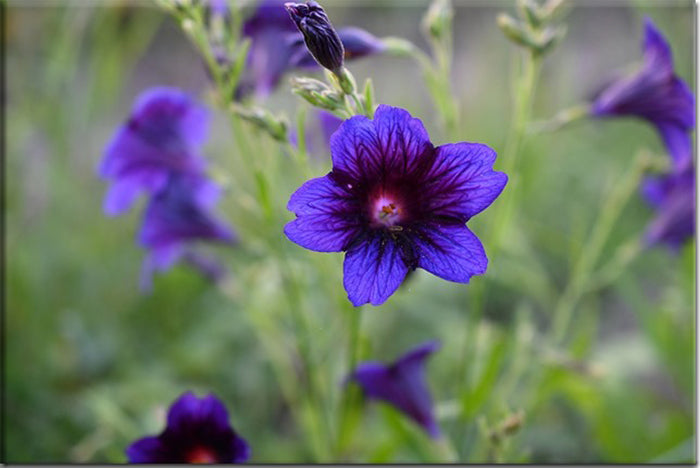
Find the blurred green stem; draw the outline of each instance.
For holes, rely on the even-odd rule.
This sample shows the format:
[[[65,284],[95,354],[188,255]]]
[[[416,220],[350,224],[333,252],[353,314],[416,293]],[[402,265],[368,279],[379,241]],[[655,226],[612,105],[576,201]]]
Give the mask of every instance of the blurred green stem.
[[[541,66],[541,56],[530,50],[523,50],[520,67],[516,72],[514,80],[514,89],[512,119],[504,150],[501,156],[501,169],[508,175],[509,180],[503,193],[496,211],[494,220],[490,226],[490,234],[485,237],[485,250],[490,260],[495,258],[500,248],[500,239],[502,232],[515,208],[516,200],[515,194],[518,182],[517,169],[518,156],[531,117],[534,94]],[[459,371],[461,375],[458,380],[462,384],[460,394],[464,394],[470,382],[468,370],[469,364],[470,348],[476,341],[477,326],[482,317],[485,304],[485,292],[486,284],[481,280],[471,285],[471,317],[468,323],[472,326],[465,331],[463,361]],[[460,433],[460,440],[466,441],[465,432],[468,428],[463,424]]]
[[[501,170],[506,173],[509,179],[501,198],[499,207],[495,214],[491,235],[487,237],[486,243],[490,248],[490,255],[493,259],[499,250],[504,229],[516,208],[517,200],[516,194],[519,183],[518,170],[518,159],[531,117],[536,84],[539,77],[542,57],[529,49],[522,52],[524,56],[521,61],[521,71],[514,88],[514,97],[513,118],[511,126],[501,158]]]
[[[647,154],[643,153],[638,156],[633,164],[621,181],[616,182],[610,194],[605,200],[588,240],[582,249],[574,267],[568,283],[559,299],[555,308],[550,334],[551,344],[560,345],[566,336],[576,305],[587,290],[592,278],[592,274],[605,245],[621,212],[632,195],[636,191],[643,176],[650,164],[650,159]],[[623,250],[618,253],[619,259],[609,267],[613,273],[632,258],[629,251]],[[632,245],[632,255],[640,247]]]

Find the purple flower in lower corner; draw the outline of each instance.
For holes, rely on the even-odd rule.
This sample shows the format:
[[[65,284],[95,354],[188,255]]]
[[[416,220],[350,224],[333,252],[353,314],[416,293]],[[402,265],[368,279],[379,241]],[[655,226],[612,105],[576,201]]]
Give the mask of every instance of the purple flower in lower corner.
[[[440,346],[439,342],[431,341],[416,347],[406,353],[393,363],[387,364],[376,362],[363,362],[352,372],[348,379],[357,382],[368,397],[389,403],[404,413],[425,429],[431,437],[439,437],[440,433],[433,411],[433,403],[425,377],[425,361],[433,353],[438,350]]]
[[[487,260],[481,241],[464,225],[470,218],[487,208],[500,194],[507,181],[507,175],[491,170],[497,154],[486,145],[464,142],[434,147],[422,123],[403,109],[380,105],[372,121],[363,116],[355,116],[343,122],[331,139],[332,171],[325,176],[308,181],[292,195],[287,208],[298,216],[284,227],[289,239],[303,247],[320,252],[346,252],[344,263],[344,286],[352,303],[357,306],[367,303],[381,305],[400,285],[410,271],[421,268],[449,281],[467,283],[473,275],[486,272]]]
[[[632,75],[614,82],[599,93],[592,106],[592,114],[599,117],[629,115],[645,119],[655,126],[660,134],[676,166],[681,168],[692,159],[692,146],[690,134],[695,125],[695,99],[689,87],[675,74],[670,46],[663,36],[650,19],[645,19],[645,37],[643,45],[644,65]]]
[[[643,194],[648,203],[652,205],[658,213],[655,218],[648,226],[645,237],[648,244],[665,244],[676,251],[688,240],[693,238],[695,231],[695,167],[690,164],[681,171],[657,177],[648,178],[642,188]]]
[[[231,427],[227,410],[220,400],[211,394],[200,399],[191,392],[186,392],[170,406],[167,417],[167,427],[160,435],[146,437],[138,440],[127,448],[126,454],[130,463],[146,464],[159,463],[179,464],[198,463],[243,463],[250,457],[250,447]]]
[[[118,129],[106,149],[99,171],[101,177],[114,180],[104,201],[104,209],[107,214],[113,215],[120,214],[129,209],[141,192],[155,193],[163,188],[171,173],[185,173],[198,174],[204,171],[205,162],[197,152],[206,139],[208,127],[208,112],[185,93],[174,87],[155,87],[144,92],[138,97],[127,122]]]
[[[232,244],[237,240],[234,232],[226,225],[214,217],[211,212],[220,195],[220,188],[212,182],[202,177],[186,175],[172,175],[164,189],[152,198],[146,209],[140,234],[140,243],[151,251],[144,262],[140,287],[145,290],[150,289],[151,279],[153,272],[167,270],[183,257],[190,253],[191,244],[197,241],[205,241]],[[202,270],[206,273],[215,269],[209,261],[209,267]]]

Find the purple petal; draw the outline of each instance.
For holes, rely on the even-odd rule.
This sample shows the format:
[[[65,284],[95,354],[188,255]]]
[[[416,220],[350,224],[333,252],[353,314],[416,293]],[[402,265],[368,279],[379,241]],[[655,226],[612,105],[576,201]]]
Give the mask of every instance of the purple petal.
[[[345,49],[345,58],[348,59],[358,58],[383,52],[386,47],[382,41],[370,33],[362,29],[355,27],[345,27],[337,30],[339,36]]]
[[[375,111],[375,119],[371,121],[363,116],[355,116],[345,121],[331,139],[331,150],[334,172],[339,171],[357,176],[361,181],[391,174],[392,178],[416,172],[423,161],[432,153],[433,148],[428,135],[421,121],[413,117],[403,109],[381,105]]]
[[[207,210],[218,196],[218,188],[209,180],[199,177],[180,177],[172,177],[165,189],[150,201],[145,213],[140,236],[142,245],[152,248],[156,248],[174,243],[200,239],[228,243],[234,243],[237,238],[230,228],[215,218]]]
[[[679,126],[674,122],[659,122],[656,126],[673,161],[675,168],[680,169],[692,161],[692,141],[687,129]]]
[[[126,453],[129,463],[135,464],[158,463],[166,463],[168,460],[167,448],[163,446],[158,436],[141,438],[133,443],[126,449]]]
[[[164,171],[156,170],[142,170],[121,178],[114,182],[109,189],[104,201],[103,209],[106,214],[110,216],[120,215],[128,210],[136,199],[142,192],[155,193],[162,189],[167,180],[167,175]]]
[[[463,224],[444,224],[430,223],[421,227],[413,237],[418,259],[418,266],[441,278],[451,281],[467,284],[472,276],[484,274],[487,268],[488,261],[481,243],[477,237]]]
[[[358,204],[351,194],[333,181],[329,175],[323,177],[310,180],[300,187],[291,197],[286,208],[299,216],[285,226],[284,232],[291,241],[311,250],[322,252],[336,252],[345,250],[351,241],[359,234],[362,220],[358,213]]]
[[[673,74],[673,66],[672,53],[669,44],[661,33],[649,17],[645,17],[644,22],[645,31],[644,33],[643,52],[645,60],[645,66],[660,76],[668,76]]]
[[[435,150],[435,161],[423,178],[423,185],[428,201],[428,210],[436,216],[444,216],[459,219],[467,220],[485,209],[498,197],[506,185],[507,179],[506,174],[492,171],[492,167],[496,157],[495,151],[483,144],[461,142],[461,143],[442,145]]]
[[[433,412],[433,403],[425,377],[425,359],[440,347],[438,342],[429,342],[410,351],[391,365],[374,362],[366,362],[359,365],[352,375],[362,388],[367,396],[387,402],[405,413],[423,427],[431,437],[438,437],[440,433]]]
[[[337,131],[344,120],[331,113],[326,111],[321,110],[317,113],[323,137],[324,142],[328,145],[330,145],[330,141],[333,134]]]
[[[401,284],[409,270],[404,260],[401,249],[393,239],[379,232],[375,232],[358,242],[347,251],[344,262],[344,272],[343,283],[349,299],[356,307],[366,303],[374,305],[379,305],[386,301],[396,290]]]
[[[384,105],[380,105],[375,112],[373,121],[380,144],[380,150],[383,155],[383,167],[384,173],[395,175],[413,173],[423,161],[434,149],[427,132],[420,119],[413,118],[408,111],[400,108]]]

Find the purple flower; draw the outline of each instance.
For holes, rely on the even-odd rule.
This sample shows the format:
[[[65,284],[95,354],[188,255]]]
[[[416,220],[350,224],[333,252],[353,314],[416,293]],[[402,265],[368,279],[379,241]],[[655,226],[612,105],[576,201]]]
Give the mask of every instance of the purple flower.
[[[101,177],[114,180],[104,201],[104,210],[108,215],[118,215],[129,209],[141,192],[156,193],[164,187],[170,174],[175,173],[201,174],[206,163],[199,155],[199,150],[206,138],[208,127],[208,114],[206,109],[199,105],[186,94],[176,88],[164,87],[156,87],[143,92],[137,99],[128,121],[118,129],[106,149],[99,171]]]
[[[308,1],[304,4],[296,3],[285,3],[285,7],[303,36],[306,45],[313,58],[323,67],[335,73],[342,69],[345,52],[341,40],[322,7],[315,1]]]
[[[229,423],[228,413],[223,403],[212,394],[200,399],[191,392],[186,392],[170,406],[167,417],[167,427],[160,435],[146,437],[138,440],[129,446],[126,451],[129,462],[141,464],[162,463],[176,464],[185,463],[243,463],[250,457],[250,449],[245,440],[238,436]]]
[[[243,26],[243,35],[251,40],[251,44],[247,59],[245,74],[237,92],[239,98],[253,92],[262,98],[269,95],[277,86],[283,75],[290,67],[290,58],[300,50],[306,48],[297,42],[301,35],[283,6],[282,1],[278,0],[265,0],[260,4],[251,17],[247,19]]]
[[[645,198],[657,211],[657,216],[648,226],[645,237],[648,244],[652,245],[664,243],[674,250],[679,250],[683,243],[694,236],[695,230],[695,167],[690,163],[682,171],[676,172],[660,177],[648,178],[642,187],[642,191]]]
[[[692,146],[689,134],[695,125],[694,108],[694,97],[688,86],[675,74],[670,46],[650,19],[645,18],[645,37],[643,46],[644,66],[632,75],[614,82],[603,90],[594,101],[592,108],[593,115],[600,117],[626,115],[636,116],[647,120],[657,128],[676,166],[683,167],[692,157]]]
[[[486,145],[464,142],[434,147],[422,123],[403,109],[382,105],[376,111],[374,121],[362,116],[355,116],[345,121],[331,139],[332,171],[325,176],[308,181],[292,195],[287,208],[298,216],[284,227],[289,239],[303,247],[320,252],[346,252],[344,264],[344,286],[352,303],[356,306],[367,303],[381,305],[401,284],[408,272],[420,267],[446,280],[467,283],[472,276],[486,272],[487,259],[480,241],[465,225],[467,221],[490,205],[505,187],[507,175],[491,170],[497,154]]]
[[[203,240],[231,244],[235,242],[236,236],[230,228],[212,216],[210,212],[220,195],[220,189],[213,183],[202,177],[187,175],[172,175],[164,189],[152,198],[145,212],[140,237],[140,243],[151,252],[144,262],[141,283],[142,289],[149,290],[153,272],[168,270],[189,251],[190,246],[193,242]]]
[[[440,434],[433,411],[433,402],[425,378],[425,361],[434,352],[438,350],[440,346],[438,342],[432,341],[421,345],[409,351],[392,364],[385,364],[378,362],[363,362],[356,368],[348,378],[357,382],[368,397],[384,401],[392,405],[404,413],[425,429],[431,437],[437,438]]]
[[[247,64],[244,76],[236,92],[236,98],[239,99],[253,93],[261,97],[267,96],[275,89],[286,71],[296,68],[319,68],[318,64],[309,52],[304,42],[304,37],[286,11],[283,0],[263,0],[251,17],[246,20],[243,26],[243,35],[251,39],[251,46],[247,59]],[[369,55],[382,52],[385,48],[381,40],[358,28],[348,27],[337,30],[344,47],[346,59],[363,57]]]

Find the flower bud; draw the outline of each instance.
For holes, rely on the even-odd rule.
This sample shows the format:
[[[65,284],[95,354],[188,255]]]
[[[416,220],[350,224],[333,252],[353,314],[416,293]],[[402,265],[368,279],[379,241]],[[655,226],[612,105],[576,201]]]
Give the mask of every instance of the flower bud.
[[[450,30],[454,13],[450,0],[434,0],[423,19],[423,27],[426,33],[434,38],[438,39],[447,34]]]
[[[342,42],[322,7],[316,1],[309,1],[304,4],[286,3],[285,7],[303,35],[305,43],[310,53],[319,64],[334,73],[340,71],[343,65],[344,49]]]
[[[291,81],[293,92],[303,98],[313,106],[332,111],[345,107],[343,95],[331,89],[324,83],[315,79],[307,78],[294,77]]]
[[[288,125],[284,119],[274,115],[265,109],[257,107],[244,107],[233,103],[232,109],[238,116],[265,131],[274,139],[282,142],[287,141]]]

